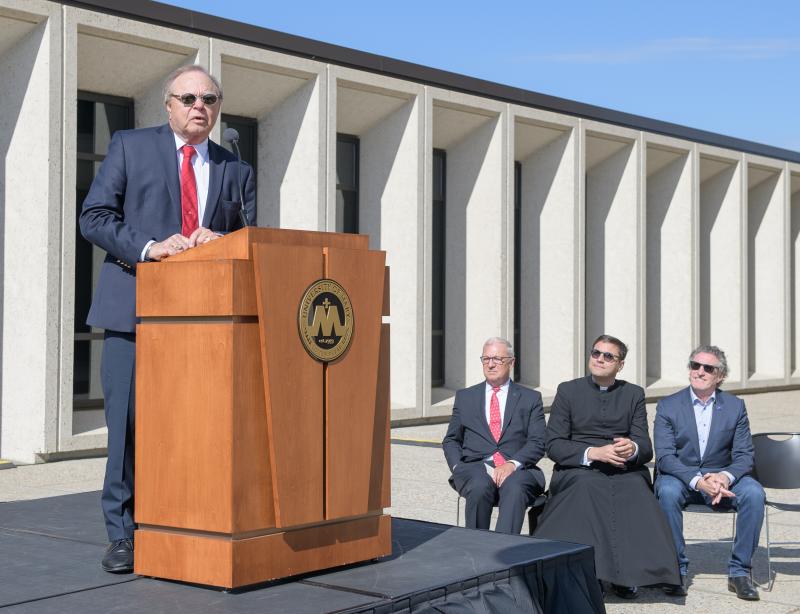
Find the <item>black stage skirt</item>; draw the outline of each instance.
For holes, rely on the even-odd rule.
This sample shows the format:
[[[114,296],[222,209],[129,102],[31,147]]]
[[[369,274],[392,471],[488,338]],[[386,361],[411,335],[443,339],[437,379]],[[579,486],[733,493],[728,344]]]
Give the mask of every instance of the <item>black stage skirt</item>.
[[[623,472],[604,465],[598,468],[555,468],[550,489],[550,496],[538,522],[536,537],[590,545],[594,547],[596,574],[598,579],[625,586],[645,586],[657,584],[680,584],[677,557],[669,526],[652,491],[649,473],[646,467]]]

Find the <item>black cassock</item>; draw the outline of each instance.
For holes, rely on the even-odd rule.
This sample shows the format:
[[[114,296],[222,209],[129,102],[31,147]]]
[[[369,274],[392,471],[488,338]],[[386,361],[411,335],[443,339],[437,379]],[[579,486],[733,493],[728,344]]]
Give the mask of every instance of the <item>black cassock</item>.
[[[602,391],[588,376],[559,385],[547,426],[547,455],[556,463],[550,487],[550,496],[538,524],[535,536],[590,545],[595,548],[596,575],[599,579],[626,586],[680,583],[677,558],[669,527],[653,493],[649,470],[646,465],[654,456],[649,436],[643,388],[618,379],[607,391]],[[638,454],[622,468],[595,461],[588,467],[582,465],[584,451],[591,446],[599,447],[613,442],[614,437],[628,437],[638,445]]]

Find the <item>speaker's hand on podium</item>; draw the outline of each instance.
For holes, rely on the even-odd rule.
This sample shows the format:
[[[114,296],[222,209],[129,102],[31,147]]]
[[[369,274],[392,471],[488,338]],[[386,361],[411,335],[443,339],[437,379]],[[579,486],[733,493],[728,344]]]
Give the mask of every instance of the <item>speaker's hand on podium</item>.
[[[190,247],[189,239],[177,232],[163,241],[153,243],[149,248],[146,255],[146,260],[159,261],[165,258],[183,252]]]
[[[191,234],[188,240],[190,248],[203,244],[221,237],[220,235],[204,227],[199,227]]]

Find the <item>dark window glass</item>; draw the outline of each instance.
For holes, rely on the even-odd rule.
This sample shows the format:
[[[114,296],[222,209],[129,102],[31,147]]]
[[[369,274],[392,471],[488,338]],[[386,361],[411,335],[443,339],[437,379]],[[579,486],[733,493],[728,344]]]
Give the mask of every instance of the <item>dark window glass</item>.
[[[336,163],[337,187],[337,219],[336,230],[340,232],[353,233],[359,233],[359,139],[355,136],[343,134],[337,134]]]
[[[520,381],[521,347],[521,334],[520,330],[521,308],[521,237],[522,233],[521,204],[521,162],[514,162],[514,169],[514,319],[513,342],[516,358],[513,376],[514,381]]]
[[[432,229],[432,312],[431,316],[432,328],[431,351],[431,386],[444,386],[445,352],[445,277],[446,255],[446,154],[444,150],[434,149],[433,154],[432,166],[433,180]]]
[[[75,408],[102,406],[102,395],[99,384],[99,364],[103,333],[92,329],[85,323],[91,303],[94,285],[105,254],[101,249],[91,244],[83,238],[76,222],[75,235],[75,274],[73,391]],[[112,136],[117,130],[133,128],[133,102],[129,99],[98,95],[79,91],[77,105],[76,221],[95,175],[108,149]]]
[[[223,114],[220,119],[221,136],[227,128],[235,128],[239,134],[239,147],[242,160],[248,163],[252,166],[254,172],[257,172],[257,157],[258,125],[257,120],[250,118],[231,115]],[[222,145],[231,152],[235,153],[231,144],[222,139]]]

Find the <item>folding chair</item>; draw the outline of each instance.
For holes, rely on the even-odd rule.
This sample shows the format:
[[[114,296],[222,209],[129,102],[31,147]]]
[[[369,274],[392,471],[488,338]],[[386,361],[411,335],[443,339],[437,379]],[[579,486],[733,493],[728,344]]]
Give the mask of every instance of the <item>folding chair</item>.
[[[800,432],[777,432],[775,433],[759,433],[752,436],[755,458],[755,477],[765,489],[795,489],[800,488]],[[770,538],[769,515],[770,508],[782,511],[800,511],[800,504],[785,503],[771,500],[767,498],[765,502],[766,535],[767,545],[768,569],[768,585],[766,590],[770,591],[774,583],[774,577],[771,561],[771,545],[798,545],[799,541],[777,542],[772,542]]]

